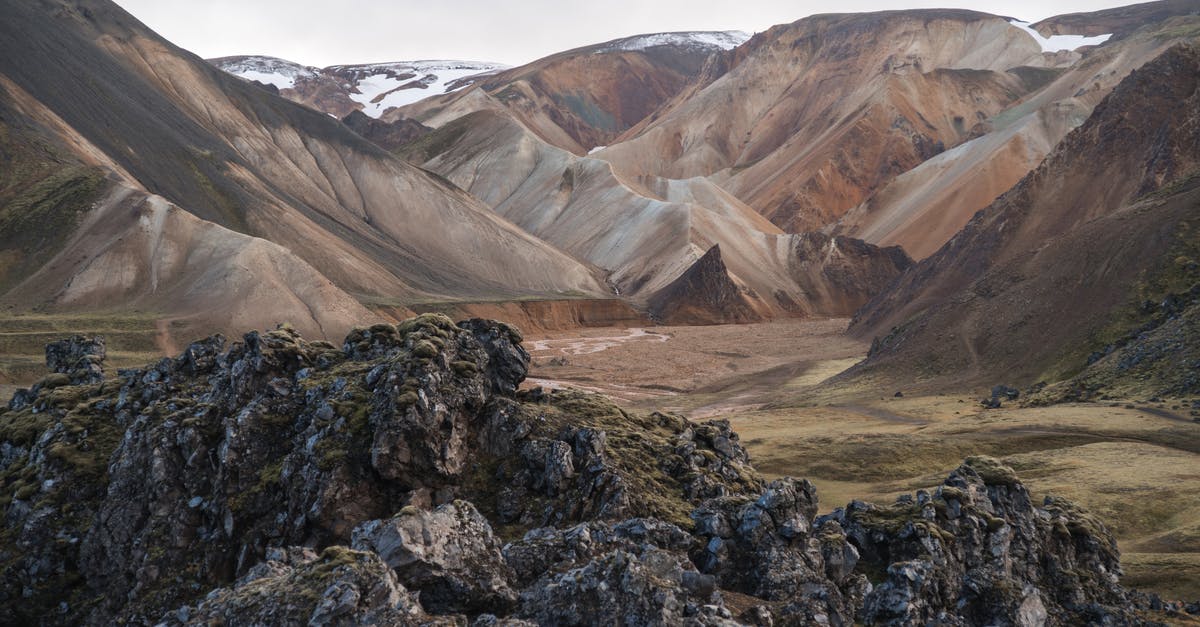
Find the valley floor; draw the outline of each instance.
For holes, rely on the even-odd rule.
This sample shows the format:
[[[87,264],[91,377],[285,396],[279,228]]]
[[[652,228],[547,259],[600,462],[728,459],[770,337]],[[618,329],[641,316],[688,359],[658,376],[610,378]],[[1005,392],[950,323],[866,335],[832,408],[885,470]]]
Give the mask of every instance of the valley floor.
[[[978,402],[987,390],[947,390],[945,394],[895,397],[896,389],[852,390],[816,386],[864,357],[868,346],[842,335],[848,320],[793,320],[751,325],[590,329],[549,333],[525,339],[534,364],[528,385],[571,386],[608,394],[630,409],[676,411],[694,418],[728,418],[765,475],[807,477],[817,485],[824,512],[856,499],[887,501],[896,495],[937,484],[969,454],[1001,456],[1016,469],[1038,500],[1047,493],[1067,497],[1087,506],[1115,531],[1122,551],[1126,584],[1175,598],[1200,599],[1200,423],[1194,422],[1192,402],[1147,403],[1141,399],[1117,403],[983,409]]]

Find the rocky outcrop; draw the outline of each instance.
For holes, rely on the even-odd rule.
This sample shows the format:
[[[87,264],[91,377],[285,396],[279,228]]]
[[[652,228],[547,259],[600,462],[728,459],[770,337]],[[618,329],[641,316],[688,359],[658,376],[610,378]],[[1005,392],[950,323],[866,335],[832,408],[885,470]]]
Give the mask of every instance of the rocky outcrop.
[[[692,554],[701,571],[715,576],[721,587],[778,603],[777,616],[799,624],[852,624],[863,595],[869,587],[865,577],[854,573],[858,552],[832,524],[814,530],[813,521],[817,511],[817,498],[814,486],[810,482],[782,479],[771,483],[757,499],[749,500],[740,495],[711,500],[692,513],[697,535],[703,542],[703,548]]]
[[[855,501],[821,520],[839,523],[867,561],[886,568],[884,578],[866,597],[861,616],[869,624],[991,624],[1042,625],[1047,624],[1137,622],[1128,605],[1130,598],[1117,582],[1121,572],[1115,539],[1098,520],[1066,501],[1049,497],[1037,508],[1013,471],[990,458],[977,457],[969,459],[936,489],[905,496],[888,508]]]
[[[107,353],[103,337],[89,337],[78,336],[50,343],[45,348],[46,367],[53,374],[47,377],[31,388],[17,391],[9,404],[9,409],[21,409],[32,403],[42,391],[66,385],[88,385],[103,382],[104,372],[102,365]]]
[[[342,547],[331,547],[319,555],[306,548],[272,549],[264,561],[256,565],[231,587],[213,590],[194,606],[185,606],[164,615],[158,624],[169,626],[181,625],[198,626],[218,624],[254,624],[265,625],[306,624],[315,626],[384,624],[393,625],[455,625],[454,619],[440,619],[426,615],[414,596],[401,585],[387,565],[374,553],[350,551]]]
[[[737,283],[730,275],[722,259],[719,245],[713,245],[703,256],[671,283],[652,297],[648,307],[656,319],[668,324],[710,324],[759,322],[766,318],[762,312],[767,310],[753,290]]]
[[[644,515],[685,521],[689,509],[715,490],[742,491],[758,481],[727,426],[706,427],[664,415],[631,417],[603,399],[575,393],[515,394],[529,362],[515,328],[478,319],[457,325],[442,316],[425,315],[397,325],[381,324],[351,332],[342,346],[304,340],[290,328],[246,335],[227,350],[220,336],[194,343],[179,356],[96,383],[73,385],[58,373],[24,393],[0,419],[5,526],[3,599],[8,621],[59,613],[66,621],[148,620],[208,589],[231,584],[275,547],[349,545],[356,527],[364,543],[383,541],[360,525],[379,519],[375,527],[435,524],[442,516],[405,522],[406,507],[427,508],[467,497],[494,521],[527,527]],[[467,585],[461,569],[434,552],[407,582],[430,599]],[[498,612],[515,597],[498,574],[491,584],[498,601],[483,604]],[[496,546],[478,539],[458,547]],[[709,429],[716,437],[695,436],[695,429]],[[58,355],[88,344],[76,341]]]
[[[617,624],[911,624],[1060,624],[1137,620],[1146,601],[1120,588],[1117,546],[1102,523],[1071,504],[1054,498],[1036,508],[1010,468],[987,458],[972,458],[939,488],[885,508],[858,502],[818,518],[815,488],[805,480],[762,481],[727,421],[695,423],[671,414],[626,412],[601,397],[570,391],[517,391],[529,361],[516,330],[497,322],[428,316],[353,331],[341,346],[305,340],[289,328],[246,335],[227,349],[219,336],[192,344],[178,357],[96,381],[41,383],[0,416],[0,622],[214,624]],[[86,362],[101,367],[94,343],[78,338],[54,346],[52,364]]]
[[[390,122],[379,120],[368,116],[360,111],[356,110],[342,118],[342,122],[352,130],[385,150],[392,152],[409,143],[431,132],[433,130],[413,120],[403,118]]]

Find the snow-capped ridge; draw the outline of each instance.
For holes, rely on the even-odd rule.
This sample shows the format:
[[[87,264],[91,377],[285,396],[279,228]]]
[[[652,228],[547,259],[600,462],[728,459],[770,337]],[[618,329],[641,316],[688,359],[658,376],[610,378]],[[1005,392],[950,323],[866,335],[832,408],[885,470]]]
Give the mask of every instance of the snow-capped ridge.
[[[313,78],[321,73],[319,68],[305,66],[288,60],[262,55],[253,55],[249,56],[226,57],[210,61],[218,68],[226,72],[245,79],[273,85],[280,89],[292,89],[298,78]]]
[[[601,47],[598,52],[623,51],[636,51],[661,46],[674,46],[688,48],[716,50],[730,50],[744,43],[752,36],[742,31],[689,31],[638,35],[610,42]]]
[[[452,92],[474,83],[471,79],[492,74],[510,67],[502,64],[485,62],[450,60],[417,60],[386,63],[330,66],[324,71],[348,82],[352,90],[348,97],[361,105],[363,113],[374,118],[379,118],[389,109],[413,103],[428,97]]]
[[[475,61],[453,60],[437,60],[425,59],[419,60],[343,65],[334,65],[324,68],[328,72],[385,70],[400,71],[407,70],[431,72],[441,70],[473,70],[477,73],[507,69],[511,66],[497,63]]]

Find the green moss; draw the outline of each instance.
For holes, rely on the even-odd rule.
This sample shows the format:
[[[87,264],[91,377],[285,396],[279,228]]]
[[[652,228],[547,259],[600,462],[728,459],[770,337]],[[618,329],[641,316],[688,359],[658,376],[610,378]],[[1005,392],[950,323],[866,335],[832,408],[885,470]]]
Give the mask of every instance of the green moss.
[[[0,415],[0,441],[26,447],[32,445],[41,434],[52,425],[54,421],[48,413],[33,413],[29,408],[21,411],[10,411]]]
[[[417,404],[419,400],[419,396],[417,392],[413,391],[405,391],[398,396],[396,400],[396,406],[400,408]]]
[[[345,418],[347,425],[352,433],[357,435],[365,433],[369,426],[370,400],[362,397],[358,397],[348,400],[336,401],[333,405],[337,413]]]
[[[684,483],[695,477],[677,477],[671,466],[681,461],[675,453],[675,439],[686,423],[663,419],[663,415],[626,412],[604,397],[572,390],[558,390],[549,395],[542,404],[526,406],[525,411],[536,412],[529,422],[538,425],[534,436],[554,438],[566,427],[587,428],[605,432],[605,456],[627,485],[635,515],[653,516],[687,529],[695,525],[689,515],[696,505],[684,497]],[[746,466],[736,479],[711,476],[714,481],[725,482],[730,493],[754,492],[761,488],[761,479],[752,468]]]
[[[54,373],[45,377],[42,381],[42,389],[49,390],[68,385],[70,384],[70,379],[66,374],[58,373]]]
[[[285,414],[265,413],[261,416],[261,421],[264,426],[275,429],[284,429],[292,426],[294,422],[294,417]]]
[[[950,486],[941,486],[936,494],[944,500],[956,500],[963,502],[967,500],[966,493],[960,489]]]
[[[414,357],[425,359],[430,359],[437,356],[439,352],[437,347],[431,342],[427,340],[420,340],[413,346],[412,353]]]
[[[281,479],[283,460],[279,461],[268,465],[261,470],[259,474],[259,484],[264,488],[269,488],[279,484]]]
[[[328,471],[334,469],[345,460],[348,454],[348,449],[333,446],[329,446],[321,451],[321,455],[317,467],[323,471]]]
[[[1071,501],[1058,497],[1048,497],[1043,507],[1053,516],[1059,517],[1054,524],[1055,532],[1060,535],[1067,536],[1090,542],[1094,538],[1098,546],[1114,560],[1119,559],[1116,543],[1103,522],[1089,511]]]
[[[438,313],[425,313],[402,322],[396,326],[397,331],[402,337],[414,333],[421,333],[432,337],[451,338],[460,331],[454,323],[448,316]]]
[[[457,375],[464,377],[469,377],[477,374],[479,370],[478,367],[474,362],[462,360],[451,362],[451,367]]]
[[[987,456],[973,456],[966,459],[965,463],[979,474],[987,485],[997,485],[1012,486],[1019,483],[1019,479],[1013,469],[994,458]]]

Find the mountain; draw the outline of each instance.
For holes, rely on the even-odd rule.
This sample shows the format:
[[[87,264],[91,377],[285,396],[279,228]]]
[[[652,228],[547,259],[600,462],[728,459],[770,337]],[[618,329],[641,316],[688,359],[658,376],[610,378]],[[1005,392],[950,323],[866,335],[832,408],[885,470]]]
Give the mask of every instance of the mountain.
[[[652,175],[673,178],[708,177],[786,230],[794,232],[824,228],[902,172],[970,138],[979,123],[1003,111],[1037,86],[1009,68],[1053,65],[1032,36],[1002,18],[968,11],[913,11],[813,16],[760,33],[713,68],[713,73],[596,155],[627,176]]]
[[[1139,6],[1136,30],[1113,24],[1108,32],[1119,31],[1101,47],[1085,49],[1068,68],[1018,68],[1013,71],[1042,86],[1005,111],[980,124],[974,138],[924,162],[896,178],[846,214],[826,230],[861,238],[879,245],[899,245],[918,260],[933,253],[969,221],[971,217],[1033,170],[1069,131],[1083,123],[1103,97],[1132,71],[1160,55],[1175,43],[1195,41],[1197,19],[1187,12],[1200,12],[1200,3],[1162,2]]]
[[[149,308],[168,319],[178,319],[204,329],[229,328],[230,322],[261,326],[287,320],[309,333],[334,336],[370,316],[359,302],[401,305],[416,300],[484,299],[609,294],[593,269],[522,231],[443,179],[397,160],[327,115],[290,102],[225,73],[163,40],[116,6],[104,0],[3,2],[5,18],[0,28],[0,90],[4,107],[5,198],[5,265],[17,264],[0,301],[17,308]],[[269,278],[287,298],[243,297],[256,280]],[[23,214],[35,207],[38,219]]]
[[[386,119],[410,118],[435,128],[473,112],[486,110],[510,114],[546,142],[580,156],[616,140],[622,133],[651,115],[701,73],[709,59],[744,42],[750,36],[739,32],[687,32],[640,35],[565,51],[479,80],[475,86],[395,110]]]
[[[496,72],[507,67],[501,64],[465,61],[440,61],[432,60],[333,66],[326,68],[307,67],[290,61],[266,56],[231,56],[208,60],[214,66],[239,77],[275,87],[280,95],[294,101],[341,118],[357,110],[376,120],[392,109],[430,96],[445,94],[469,85],[480,76]]]
[[[1185,364],[1187,340],[1179,341],[1200,277],[1194,257],[1200,245],[1195,224],[1200,194],[1200,132],[1200,50],[1179,44],[1131,73],[1100,103],[1087,121],[1069,134],[1032,173],[977,215],[936,253],[910,269],[857,314],[851,332],[878,340],[856,374],[939,380],[1008,382],[1023,385],[1074,377],[1094,365],[1109,372],[1093,380],[1090,395],[1105,386],[1131,388],[1140,393],[1197,393],[1194,371]]]
[[[1065,35],[1095,36],[1105,33],[1113,33],[1120,38],[1148,25],[1164,21],[1175,17],[1200,15],[1200,5],[1194,0],[1161,0],[1157,1],[1135,4],[1096,11],[1067,14],[1050,17],[1031,26],[1046,36]]]
[[[909,259],[901,252],[817,234],[785,234],[728,193],[707,179],[670,180],[653,177],[626,178],[615,172],[607,161],[573,154],[544,141],[507,112],[478,111],[447,124],[400,150],[402,155],[462,187],[529,232],[607,271],[607,281],[619,295],[659,313],[689,310],[687,315],[664,315],[663,321],[702,323],[803,315],[847,316],[906,267]],[[721,306],[718,301],[670,286],[696,264],[705,269],[704,255],[715,246],[720,246],[720,281],[734,283],[751,316]]]
[[[1176,43],[1194,39],[1193,19],[1200,7],[1195,1],[1168,1],[1060,18],[1075,23],[1092,20],[1089,29],[1048,28],[1057,17],[1036,25],[969,11],[921,10],[811,17],[758,34],[746,44],[714,60],[707,71],[661,109],[592,156],[609,161],[625,177],[708,178],[788,232],[815,230],[861,238],[880,246],[900,245],[917,260],[932,254],[976,213],[1030,172],[1069,131],[1083,122],[1096,104],[1123,77]]]

